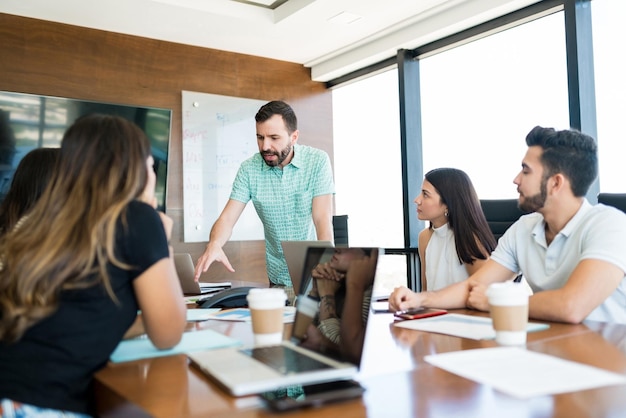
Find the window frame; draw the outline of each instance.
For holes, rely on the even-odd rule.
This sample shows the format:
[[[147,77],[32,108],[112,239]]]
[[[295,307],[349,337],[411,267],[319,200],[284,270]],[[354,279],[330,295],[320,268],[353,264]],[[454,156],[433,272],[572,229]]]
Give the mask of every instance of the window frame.
[[[594,73],[592,27],[590,0],[545,0],[411,50],[400,49],[395,56],[327,82],[325,87],[330,88],[354,81],[395,65],[398,70],[399,86],[401,149],[403,194],[404,251],[408,258],[408,285],[411,289],[420,290],[419,271],[419,258],[417,254],[418,233],[423,227],[423,222],[416,219],[411,197],[419,193],[424,172],[423,164],[419,67],[421,59],[531,21],[563,10],[565,18],[564,30],[565,32],[570,126],[597,139],[597,128]],[[591,202],[596,203],[599,190],[599,181],[597,178],[590,188],[586,198]]]

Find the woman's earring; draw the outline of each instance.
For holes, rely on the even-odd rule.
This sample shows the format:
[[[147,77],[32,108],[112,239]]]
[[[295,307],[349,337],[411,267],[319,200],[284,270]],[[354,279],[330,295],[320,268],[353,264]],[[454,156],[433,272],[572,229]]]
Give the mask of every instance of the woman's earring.
[[[448,217],[448,210],[446,209],[444,213],[444,216],[447,217]]]

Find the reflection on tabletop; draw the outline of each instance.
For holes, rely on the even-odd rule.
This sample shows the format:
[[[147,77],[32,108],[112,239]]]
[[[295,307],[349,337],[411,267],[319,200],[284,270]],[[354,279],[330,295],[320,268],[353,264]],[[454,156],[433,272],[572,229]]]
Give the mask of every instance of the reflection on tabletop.
[[[397,327],[393,323],[389,326],[391,335],[399,346],[407,348],[416,353],[416,361],[421,362],[423,356],[427,354],[443,353],[468,349],[480,348],[497,346],[493,340],[474,340],[430,332],[419,331],[407,328]],[[419,319],[414,321],[420,321]]]
[[[138,392],[147,393],[161,393],[157,401],[160,410],[165,414],[176,415],[178,411],[189,409],[189,401],[188,362],[186,356],[181,355],[152,358],[134,362],[111,365],[98,373],[103,379],[117,368],[124,367],[123,377],[115,376],[109,385],[120,393]],[[109,416],[133,416],[133,412],[127,409],[129,405],[120,405],[118,410],[109,411]],[[98,390],[99,394],[103,391]]]
[[[621,324],[607,323],[589,321],[585,323],[589,328],[598,333],[605,339],[619,349],[621,353],[626,354],[626,326]]]

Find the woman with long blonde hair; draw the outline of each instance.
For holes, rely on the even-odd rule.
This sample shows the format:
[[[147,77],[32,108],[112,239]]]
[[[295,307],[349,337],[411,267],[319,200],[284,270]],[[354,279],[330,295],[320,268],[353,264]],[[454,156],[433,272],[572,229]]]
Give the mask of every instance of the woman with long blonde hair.
[[[171,219],[155,210],[153,204],[155,179],[149,141],[141,130],[131,122],[116,116],[92,115],[78,119],[63,136],[57,170],[45,191],[19,227],[6,232],[0,239],[0,395],[2,410],[32,411],[49,416],[87,416],[95,413],[89,399],[93,374],[104,365],[119,342],[138,321],[138,310],[147,336],[157,348],[170,348],[179,342],[185,327],[186,309],[168,243],[172,225]]]

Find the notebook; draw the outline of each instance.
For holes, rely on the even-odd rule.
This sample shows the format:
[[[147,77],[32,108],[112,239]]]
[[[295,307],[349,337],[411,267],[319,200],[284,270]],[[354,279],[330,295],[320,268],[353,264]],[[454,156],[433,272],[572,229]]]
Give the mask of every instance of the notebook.
[[[194,281],[195,269],[190,253],[179,253],[174,255],[175,268],[180,281],[181,286],[184,295],[195,295],[206,294],[230,288],[230,283],[205,283]]]
[[[332,241],[320,240],[313,240],[311,241],[282,241],[281,244],[283,252],[291,279],[294,291],[298,291],[300,289],[300,285],[307,249],[310,247],[332,247],[333,245]]]
[[[304,385],[351,379],[355,378],[359,370],[360,357],[363,349],[363,342],[349,341],[341,341],[341,349],[317,351],[303,346],[294,336],[288,340],[283,340],[279,345],[261,346],[233,347],[188,353],[192,366],[197,368],[232,395],[241,396],[256,394],[296,385]],[[307,252],[301,277],[309,278],[311,269],[322,259],[331,257],[334,251],[333,247],[309,247]],[[301,283],[298,297],[305,297],[304,292],[308,287],[307,279]],[[347,352],[356,354],[351,361],[339,354]],[[365,312],[370,312],[368,298]],[[359,306],[359,316],[363,311],[363,307]],[[372,276],[376,267],[375,262],[372,268]],[[378,252],[378,249],[366,249]]]

